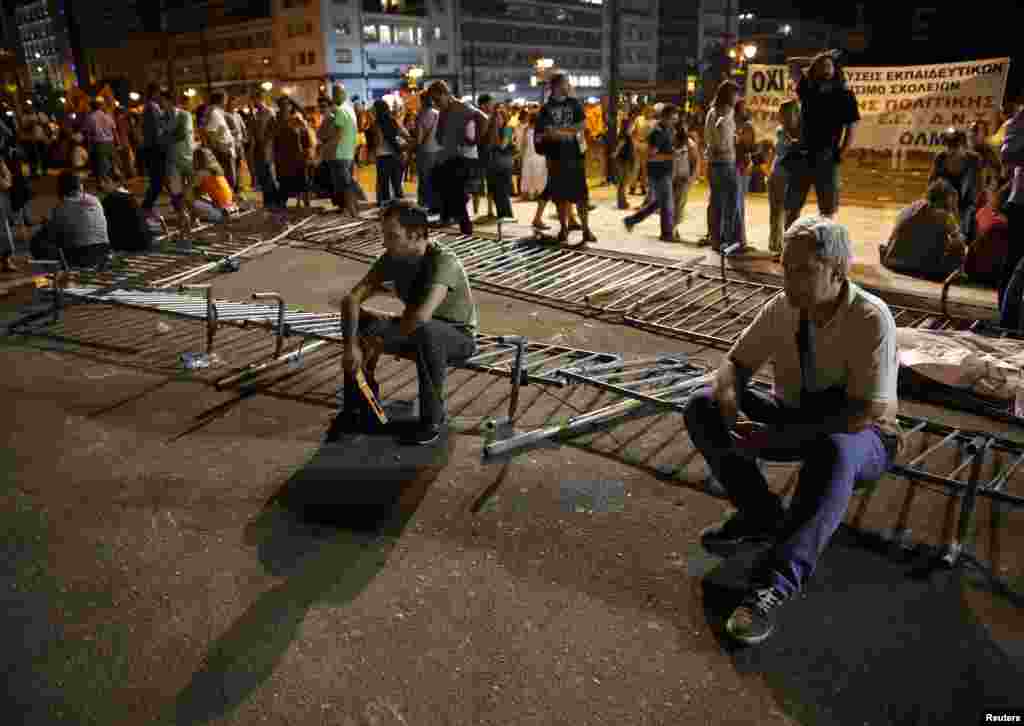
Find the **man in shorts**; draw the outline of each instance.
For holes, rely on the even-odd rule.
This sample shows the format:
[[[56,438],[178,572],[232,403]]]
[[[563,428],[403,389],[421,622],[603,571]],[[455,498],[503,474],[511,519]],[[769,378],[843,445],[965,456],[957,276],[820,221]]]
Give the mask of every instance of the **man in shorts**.
[[[347,216],[358,217],[357,199],[360,195],[358,185],[354,176],[354,160],[358,129],[358,122],[354,109],[347,101],[347,90],[340,84],[336,84],[333,91],[335,107],[330,122],[335,125],[336,150],[334,158],[328,161],[334,190],[334,202]],[[324,124],[329,122],[325,116]]]

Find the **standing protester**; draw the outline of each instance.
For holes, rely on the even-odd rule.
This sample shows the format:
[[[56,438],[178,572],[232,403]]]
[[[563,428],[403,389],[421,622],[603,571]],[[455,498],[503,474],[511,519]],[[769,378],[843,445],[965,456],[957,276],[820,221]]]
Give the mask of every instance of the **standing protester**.
[[[209,146],[214,153],[223,170],[230,186],[235,190],[237,175],[237,162],[235,138],[227,119],[227,113],[224,108],[226,97],[223,92],[214,92],[211,96],[211,102],[206,110],[205,123],[200,122],[205,131]]]
[[[89,145],[93,173],[98,185],[105,179],[113,178],[115,150],[118,135],[115,120],[105,111],[103,99],[98,97],[92,101],[92,112],[87,115],[83,124],[83,133]]]
[[[630,110],[629,114],[622,122],[618,137],[618,147],[615,153],[615,157],[617,164],[618,186],[617,203],[618,209],[623,210],[631,209],[626,196],[627,189],[632,189],[636,182],[637,176],[637,154],[633,137],[633,131],[639,114],[636,108]]]
[[[394,199],[403,198],[402,179],[403,173],[401,160],[402,140],[408,138],[407,132],[396,121],[386,101],[379,99],[374,103],[377,171],[377,202],[379,207]]]
[[[277,192],[273,185],[273,176],[271,172],[273,156],[272,146],[273,130],[276,119],[276,114],[273,108],[269,105],[267,92],[259,91],[254,95],[254,115],[251,129],[253,165],[253,176],[263,193],[265,207],[268,198],[272,200],[276,199]]]
[[[288,201],[293,195],[302,203],[308,186],[307,167],[312,155],[315,144],[313,133],[303,116],[298,105],[287,96],[281,96],[278,100],[278,112],[273,141],[274,179],[278,194],[272,206],[282,210],[287,209]]]
[[[382,209],[380,222],[385,253],[376,260],[365,277],[344,297],[341,305],[345,348],[343,359],[345,403],[342,413],[335,419],[327,436],[329,442],[344,433],[364,430],[365,422],[360,419],[361,399],[356,386],[355,373],[363,368],[370,388],[377,389],[373,374],[381,352],[415,356],[418,378],[420,410],[419,426],[402,439],[402,443],[413,445],[430,445],[441,437],[448,418],[446,407],[446,387],[447,367],[453,362],[467,359],[476,353],[478,311],[473,299],[467,275],[458,257],[442,245],[430,241],[426,210],[398,200]],[[361,308],[373,296],[386,293],[388,282],[405,305],[402,317],[382,318]]]
[[[661,232],[660,240],[668,242],[674,241],[674,204],[673,181],[674,145],[679,115],[678,108],[670,103],[662,107],[658,120],[654,125],[647,140],[649,149],[647,166],[649,183],[652,190],[651,198],[640,210],[623,220],[627,231],[632,232],[634,227],[656,211],[660,210]]]
[[[534,201],[544,190],[547,184],[547,166],[545,158],[538,152],[536,130],[536,115],[530,115],[525,125],[525,132],[522,136],[520,192],[524,201]]]
[[[581,103],[570,95],[569,77],[563,73],[556,73],[551,80],[551,95],[538,116],[537,131],[546,141],[550,163],[549,176],[551,199],[556,203],[561,228],[558,238],[560,242],[568,241],[569,207],[575,204],[582,224],[583,244],[597,241],[589,226],[589,193],[584,165],[584,157],[580,145],[580,136],[584,130],[585,115]]]
[[[462,234],[472,234],[473,228],[467,210],[466,180],[472,170],[460,151],[465,143],[467,126],[470,120],[480,120],[480,112],[453,98],[445,81],[436,81],[428,88],[428,94],[440,112],[437,129],[437,138],[441,148],[438,154],[433,183],[439,194],[441,207],[441,225],[446,226],[454,221],[458,222]]]
[[[753,156],[756,150],[756,139],[754,129],[746,109],[745,102],[741,99],[736,106],[736,122],[737,126],[736,149],[736,162],[738,187],[737,202],[737,212],[736,241],[747,247],[746,225],[746,199],[750,189],[754,165]]]
[[[314,176],[316,189],[327,189],[327,195],[333,200],[335,196],[334,185],[330,170],[330,162],[337,158],[338,144],[340,140],[340,131],[335,120],[336,108],[331,100],[326,96],[319,96],[318,101],[318,113],[320,122],[316,129],[316,148],[317,166]]]
[[[938,179],[943,179],[949,183],[957,193],[958,199],[957,211],[962,235],[967,242],[974,239],[975,215],[978,198],[981,163],[980,157],[967,149],[967,138],[965,133],[954,128],[949,128],[943,134],[943,142],[946,148],[936,154],[929,180],[929,184]]]
[[[1002,164],[998,153],[988,141],[987,125],[983,122],[975,121],[969,126],[969,142],[970,150],[979,156],[980,162],[978,185],[979,195],[977,202],[978,209],[985,207],[991,196],[998,191],[1003,174]]]
[[[46,114],[40,111],[35,111],[31,104],[26,104],[21,121],[21,140],[29,163],[30,175],[34,178],[46,175],[49,169],[49,146],[51,138],[49,126],[50,121]]]
[[[803,58],[790,59],[790,70],[801,105],[801,134],[800,145],[803,155],[786,164],[790,175],[787,196],[787,226],[800,216],[810,188],[814,186],[820,214],[827,217],[835,216],[839,206],[840,178],[839,169],[843,154],[853,143],[856,126],[860,119],[857,101],[837,65],[837,51],[821,53],[814,58],[805,74],[802,67]]]
[[[501,107],[494,107],[492,102],[490,109],[483,103],[483,110],[491,117],[484,135],[482,148],[486,147],[486,154],[481,153],[481,162],[485,165],[489,212],[492,201],[495,207],[496,218],[508,221],[514,217],[511,205],[512,179],[515,163],[515,150],[512,144],[512,129],[507,127],[507,117]]]
[[[637,194],[636,185],[639,184],[640,188],[639,194],[646,199],[648,195],[648,176],[647,165],[649,150],[648,140],[650,135],[652,109],[644,105],[639,110],[633,122],[631,132],[634,152],[635,168],[629,191],[631,195]]]
[[[355,162],[357,150],[358,118],[354,107],[348,102],[346,89],[340,84],[335,84],[333,91],[333,97],[335,108],[333,119],[338,135],[337,153],[330,164],[332,181],[334,189],[334,204],[353,217],[358,217],[358,208],[357,201],[364,196],[356,178],[356,169]]]
[[[167,149],[162,145],[167,117],[160,104],[160,86],[152,82],[147,89],[147,99],[143,115],[143,145],[140,149],[149,179],[149,186],[142,205],[143,209],[149,217],[154,216],[154,208],[163,188],[167,164]]]
[[[800,110],[798,101],[791,99],[784,102],[780,107],[778,114],[779,125],[776,130],[775,153],[769,181],[770,235],[770,251],[778,255],[782,254],[782,244],[786,219],[786,198],[789,177],[785,163],[791,152],[795,153],[800,135]]]
[[[690,137],[685,121],[680,120],[674,144],[672,181],[674,202],[673,209],[673,226],[674,230],[672,238],[675,243],[683,241],[678,232],[678,226],[683,220],[690,189],[697,177],[699,161],[699,153],[697,145]]]
[[[804,217],[787,230],[783,255],[784,291],[771,300],[735,344],[717,372],[713,386],[694,393],[684,413],[688,434],[738,512],[720,525],[702,532],[703,547],[726,557],[745,545],[767,545],[768,549],[757,560],[746,596],[728,619],[725,631],[744,644],[759,644],[773,633],[779,609],[806,586],[823,551],[846,513],[856,481],[878,480],[890,467],[900,447],[897,389],[898,361],[895,320],[885,303],[848,280],[851,251],[847,229],[824,217]],[[777,495],[769,489],[757,459],[804,462],[788,512]],[[747,387],[753,375],[770,360],[774,362],[774,391],[769,395]],[[737,422],[741,410],[749,421]]]
[[[497,143],[497,129],[501,122],[497,117],[499,112],[498,107],[490,94],[482,94],[478,100],[479,108],[488,118],[487,123],[477,130],[477,147],[479,168],[483,177],[484,194],[487,199],[487,218],[492,220],[495,216],[494,211],[494,192],[491,185],[490,163],[492,153]],[[474,195],[473,205],[475,217],[478,211],[479,197]]]
[[[14,216],[10,193],[13,186],[13,177],[6,163],[0,158],[0,226],[0,267],[0,272],[9,273],[18,272],[19,268],[13,264],[14,242],[13,230],[14,226]]]
[[[237,100],[232,98],[226,101],[226,107],[224,111],[224,118],[234,140],[234,170],[233,191],[237,194],[240,190],[240,175],[242,162],[246,157],[246,125],[239,112]]]
[[[419,206],[426,208],[433,214],[438,214],[440,210],[440,203],[437,192],[432,183],[432,177],[441,148],[437,138],[437,125],[440,114],[428,93],[424,92],[421,96],[421,109],[416,120],[416,143],[418,185],[417,190]]]
[[[119,142],[119,161],[125,177],[129,179],[137,176],[135,140],[135,134],[131,116],[124,108],[118,108],[115,113],[115,121]]]
[[[715,251],[739,241],[737,228],[738,197],[739,193],[736,164],[736,127],[734,115],[738,87],[733,81],[724,81],[718,88],[705,122],[705,136],[709,166],[710,199],[709,208],[709,238]]]
[[[166,177],[173,207],[179,217],[179,227],[184,233],[191,230],[192,189],[194,184],[194,126],[192,114],[186,110],[187,98],[180,95],[177,105],[171,91],[162,91],[161,96],[161,105],[168,119],[161,146],[167,150]]]

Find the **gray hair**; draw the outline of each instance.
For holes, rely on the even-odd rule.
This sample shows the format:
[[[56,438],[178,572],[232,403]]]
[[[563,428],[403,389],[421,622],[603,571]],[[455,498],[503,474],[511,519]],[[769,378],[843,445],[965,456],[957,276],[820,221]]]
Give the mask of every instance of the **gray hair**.
[[[785,243],[797,238],[806,238],[814,241],[816,254],[819,259],[834,265],[845,279],[848,275],[852,257],[852,247],[848,230],[845,226],[823,216],[814,215],[800,218],[789,227],[784,236]]]

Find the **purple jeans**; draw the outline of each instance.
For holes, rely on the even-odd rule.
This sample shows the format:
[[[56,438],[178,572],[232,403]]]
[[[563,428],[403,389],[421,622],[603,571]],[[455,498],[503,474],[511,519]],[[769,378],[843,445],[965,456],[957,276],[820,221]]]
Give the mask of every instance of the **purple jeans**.
[[[761,560],[754,577],[757,584],[774,586],[789,594],[799,591],[813,573],[818,559],[845,516],[855,483],[879,479],[890,468],[896,443],[873,425],[856,433],[824,434],[800,449],[764,451],[759,457],[769,461],[804,461],[788,514],[784,512],[780,498],[770,490],[756,460],[740,453],[733,445],[730,433],[723,422],[710,388],[703,388],[693,396],[684,413],[689,435],[714,475],[725,488],[732,503],[745,517],[771,525],[785,521],[773,547]],[[773,397],[748,388],[742,395],[740,409],[752,421],[771,425],[812,422],[842,405],[846,395],[835,391],[813,394],[814,398],[799,409],[787,407]]]

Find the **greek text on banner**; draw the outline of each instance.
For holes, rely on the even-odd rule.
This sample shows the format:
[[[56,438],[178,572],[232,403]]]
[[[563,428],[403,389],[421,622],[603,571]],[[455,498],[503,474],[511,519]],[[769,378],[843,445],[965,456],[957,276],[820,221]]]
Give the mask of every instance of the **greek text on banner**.
[[[850,88],[857,98],[862,120],[858,126],[854,147],[881,150],[913,149],[921,150],[941,148],[941,132],[951,126],[964,129],[972,122],[979,121],[986,125],[986,136],[995,133],[1006,84],[1010,58],[999,58],[958,63],[896,67],[851,67],[844,70]],[[746,91],[747,108],[751,113],[758,138],[774,138],[777,125],[776,114],[781,103],[796,96],[787,65],[750,65],[748,73]]]

